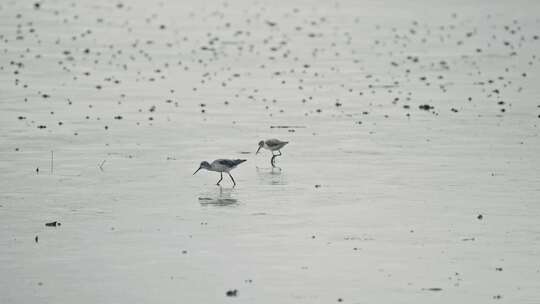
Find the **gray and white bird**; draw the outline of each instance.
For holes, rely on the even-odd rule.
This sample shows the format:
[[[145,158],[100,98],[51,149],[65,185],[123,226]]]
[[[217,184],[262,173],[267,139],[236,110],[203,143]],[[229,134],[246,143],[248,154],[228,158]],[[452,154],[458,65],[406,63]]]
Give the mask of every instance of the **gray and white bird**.
[[[192,174],[195,175],[200,169],[205,169],[209,171],[220,172],[220,178],[216,185],[219,185],[223,178],[223,172],[226,172],[230,177],[235,187],[236,185],[235,180],[229,172],[240,164],[246,161],[245,159],[237,159],[233,160],[229,159],[216,159],[211,164],[206,161],[201,162],[199,168]]]
[[[267,149],[268,150],[272,152],[271,164],[274,168],[275,166],[275,158],[282,155],[280,151],[280,149],[284,147],[285,145],[289,143],[290,142],[283,141],[276,139],[269,139],[265,141],[261,141],[258,143],[259,147],[256,153],[257,154],[258,154],[261,148]],[[276,151],[280,154],[274,154],[274,151]]]

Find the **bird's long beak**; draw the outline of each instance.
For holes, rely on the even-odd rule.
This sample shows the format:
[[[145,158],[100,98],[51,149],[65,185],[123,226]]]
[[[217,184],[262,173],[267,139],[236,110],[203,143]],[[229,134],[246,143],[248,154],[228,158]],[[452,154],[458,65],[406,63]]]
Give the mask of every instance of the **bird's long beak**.
[[[193,174],[194,175],[203,167],[199,167]]]
[[[263,146],[259,146],[258,151],[257,149],[256,154],[258,154],[260,150],[262,147]]]

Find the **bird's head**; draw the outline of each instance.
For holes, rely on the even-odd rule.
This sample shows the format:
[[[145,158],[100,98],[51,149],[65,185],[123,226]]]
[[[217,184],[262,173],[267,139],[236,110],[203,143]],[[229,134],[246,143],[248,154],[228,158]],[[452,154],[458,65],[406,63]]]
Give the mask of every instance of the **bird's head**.
[[[199,168],[192,174],[195,175],[199,170],[203,169],[207,169],[207,170],[212,167],[210,165],[207,161],[203,161],[202,163],[201,161]]]
[[[257,154],[258,154],[260,150],[264,145],[264,141],[261,140],[258,144],[258,149],[256,153]]]

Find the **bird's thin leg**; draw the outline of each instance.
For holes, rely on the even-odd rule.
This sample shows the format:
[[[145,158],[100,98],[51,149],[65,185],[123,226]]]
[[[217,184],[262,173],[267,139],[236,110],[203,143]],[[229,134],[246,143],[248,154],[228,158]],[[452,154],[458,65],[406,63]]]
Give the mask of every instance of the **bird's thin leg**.
[[[236,186],[235,180],[234,179],[230,173],[228,172],[227,172],[233,182],[234,186]]]
[[[218,187],[223,178],[222,173],[221,171],[220,173],[220,180],[218,181],[216,185],[218,185]]]
[[[281,150],[276,151],[280,154],[274,154],[274,151],[272,151],[272,155],[273,155],[271,159],[271,163],[272,167],[275,167],[275,158],[282,155],[280,151]]]

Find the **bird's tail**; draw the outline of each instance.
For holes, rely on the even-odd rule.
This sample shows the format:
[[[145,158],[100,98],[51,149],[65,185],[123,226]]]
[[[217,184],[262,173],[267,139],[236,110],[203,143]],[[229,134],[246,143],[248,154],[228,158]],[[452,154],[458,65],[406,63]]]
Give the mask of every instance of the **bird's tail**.
[[[246,159],[236,159],[235,161],[234,159],[235,165],[238,165],[246,161]]]

